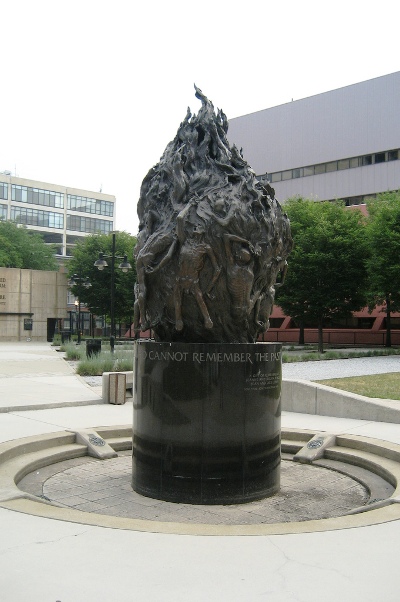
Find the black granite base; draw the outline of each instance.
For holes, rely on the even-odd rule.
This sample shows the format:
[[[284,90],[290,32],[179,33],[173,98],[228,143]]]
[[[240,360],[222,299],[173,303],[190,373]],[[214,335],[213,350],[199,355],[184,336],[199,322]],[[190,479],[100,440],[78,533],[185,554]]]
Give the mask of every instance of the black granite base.
[[[273,343],[241,344],[195,344],[137,341],[135,345],[133,443],[133,489],[142,495],[167,501],[198,504],[231,504],[242,503],[270,496],[279,491],[280,479],[281,345]]]

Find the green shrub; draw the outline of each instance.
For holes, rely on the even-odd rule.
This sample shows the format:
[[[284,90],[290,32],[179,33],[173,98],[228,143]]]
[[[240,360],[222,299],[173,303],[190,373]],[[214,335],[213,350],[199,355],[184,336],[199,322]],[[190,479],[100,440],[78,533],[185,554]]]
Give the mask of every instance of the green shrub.
[[[62,350],[65,351],[66,355],[66,359],[72,361],[78,361],[82,359],[86,356],[86,351],[84,346],[77,346],[76,344],[72,343],[68,343],[62,346]]]
[[[53,336],[52,345],[53,346],[59,346],[61,343],[61,336],[60,334],[56,334]]]
[[[128,350],[119,350],[112,354],[108,351],[103,350],[98,354],[93,354],[90,358],[82,357],[77,366],[77,373],[82,376],[100,376],[105,372],[118,372],[133,371],[133,349],[131,348]]]
[[[327,351],[323,354],[314,352],[310,353],[295,355],[290,355],[286,353],[282,353],[282,362],[286,363],[314,361],[327,360],[366,357],[372,357],[394,355],[400,355],[400,348],[385,348],[383,349],[373,349],[365,351],[364,350],[356,351],[348,351],[344,350],[336,351]]]
[[[92,357],[83,359],[79,362],[76,370],[79,375],[84,376],[101,376],[105,372],[111,372],[115,370],[113,370],[114,362],[110,355],[106,356],[102,354],[94,355]]]
[[[113,371],[122,372],[129,371],[133,371],[133,351],[131,350],[130,352],[124,351],[126,352],[118,352],[114,354],[115,362]]]

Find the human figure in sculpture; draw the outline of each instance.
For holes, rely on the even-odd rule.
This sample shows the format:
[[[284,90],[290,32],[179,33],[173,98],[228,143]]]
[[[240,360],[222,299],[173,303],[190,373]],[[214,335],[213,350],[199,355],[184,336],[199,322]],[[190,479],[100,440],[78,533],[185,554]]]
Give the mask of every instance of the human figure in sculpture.
[[[225,249],[227,258],[227,287],[232,300],[232,314],[236,317],[240,319],[246,318],[255,305],[257,298],[251,295],[254,279],[254,273],[253,269],[254,263],[254,257],[258,252],[249,241],[236,235],[225,233],[224,238]]]
[[[204,320],[205,328],[210,329],[214,326],[210,316],[200,286],[199,280],[201,271],[203,270],[206,257],[210,259],[214,272],[214,274],[205,292],[208,293],[214,285],[220,273],[221,269],[212,250],[211,246],[203,241],[204,230],[198,226],[193,229],[192,235],[187,236],[180,249],[178,273],[174,291],[175,315],[175,327],[177,331],[182,331],[184,327],[182,315],[182,304],[184,294],[192,294],[195,298]]]
[[[255,305],[255,321],[259,328],[260,332],[267,330],[269,327],[269,319],[274,305],[276,289],[282,286],[285,280],[288,267],[287,261],[278,256],[276,259],[272,259],[268,271],[268,282],[274,282],[264,290],[260,294]],[[276,283],[276,281],[280,274],[280,281]]]
[[[135,251],[137,281],[135,289],[135,293],[134,324],[135,331],[146,331],[150,326],[147,316],[146,300],[147,298],[147,275],[158,270],[169,261],[173,254],[177,243],[176,236],[174,230],[169,229],[160,233],[159,230],[150,235],[141,247],[136,246]],[[161,260],[157,260],[161,255]]]

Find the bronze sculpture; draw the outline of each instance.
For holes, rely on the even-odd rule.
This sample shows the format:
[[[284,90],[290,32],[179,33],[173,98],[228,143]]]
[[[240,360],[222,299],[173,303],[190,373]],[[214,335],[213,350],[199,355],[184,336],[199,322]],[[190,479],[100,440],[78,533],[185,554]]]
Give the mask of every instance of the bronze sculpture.
[[[221,109],[215,113],[213,105],[196,85],[196,96],[202,103],[199,113],[193,116],[189,109],[173,141],[169,143],[158,164],[149,171],[142,184],[138,208],[140,222],[136,254],[137,276],[135,318],[136,331],[152,328],[156,341],[220,343],[253,343],[259,334],[268,327],[268,319],[272,308],[278,274],[286,269],[286,259],[292,247],[289,222],[269,185],[262,185],[237,148],[229,144],[227,137],[228,123]]]
[[[215,112],[212,104],[196,86],[196,96],[203,102],[199,113],[193,116],[189,109],[173,141],[169,143],[159,163],[149,171],[142,184],[138,208],[140,227],[136,249],[135,328],[137,332],[152,328],[156,341],[140,339],[135,342],[134,378],[133,463],[132,486],[139,494],[169,501],[201,504],[242,503],[272,495],[280,489],[280,458],[281,343],[255,342],[259,334],[267,329],[277,287],[283,283],[287,267],[286,259],[292,247],[289,220],[282,210],[269,184],[261,184],[237,148],[229,145],[227,137],[228,122],[222,110]]]

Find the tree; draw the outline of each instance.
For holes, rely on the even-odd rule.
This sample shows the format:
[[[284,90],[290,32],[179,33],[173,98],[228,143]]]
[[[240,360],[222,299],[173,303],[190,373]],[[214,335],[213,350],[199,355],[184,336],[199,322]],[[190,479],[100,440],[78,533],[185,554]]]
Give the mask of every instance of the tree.
[[[391,312],[400,310],[400,191],[382,194],[367,203],[368,213],[368,231],[371,254],[368,260],[368,267],[370,283],[369,306],[384,305],[386,313],[386,346],[391,347]]]
[[[340,202],[317,202],[301,198],[292,198],[284,206],[290,220],[294,246],[288,260],[289,266],[284,286],[278,290],[277,301],[286,313],[302,326],[308,323],[318,324],[318,350],[323,353],[323,327],[328,319],[349,317],[353,311],[359,310],[366,305],[366,295],[367,273],[366,265],[367,251],[367,237],[361,212],[345,209],[344,204]]]
[[[58,264],[54,254],[54,246],[46,244],[40,234],[28,229],[22,225],[7,221],[0,221],[0,266],[13,268],[58,271]]]
[[[99,253],[104,253],[105,257],[112,254],[112,234],[89,235],[76,245],[72,258],[68,266],[68,274],[70,278],[74,275],[78,275],[78,283],[71,287],[71,292],[95,314],[110,316],[111,302],[111,259],[106,258],[108,265],[103,271],[99,271],[94,265],[95,261],[99,258]],[[124,273],[117,267],[123,260],[116,258],[115,263],[115,297],[115,318],[119,321],[133,319],[134,293],[134,287],[136,280],[136,272],[133,257],[133,252],[137,239],[126,232],[116,232],[116,257],[127,256],[132,268],[128,273]],[[87,278],[92,285],[87,289],[82,282]]]

